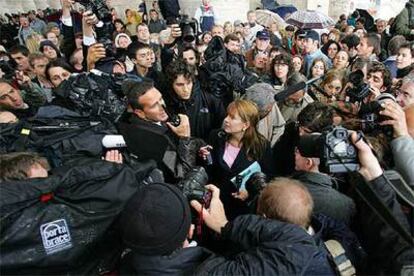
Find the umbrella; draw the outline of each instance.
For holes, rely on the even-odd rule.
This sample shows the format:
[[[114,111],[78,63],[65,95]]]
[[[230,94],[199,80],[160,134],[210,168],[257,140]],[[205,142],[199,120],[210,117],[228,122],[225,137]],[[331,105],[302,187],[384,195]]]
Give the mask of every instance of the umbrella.
[[[286,23],[290,24],[302,29],[324,29],[329,27],[335,25],[335,21],[328,16],[320,12],[307,10],[307,11],[300,10],[293,13],[287,18]]]
[[[256,19],[257,23],[261,25],[266,27],[270,27],[272,23],[277,23],[279,27],[284,27],[287,25],[286,23],[279,15],[268,10],[257,10],[255,11],[256,15]]]
[[[295,6],[291,5],[282,5],[272,9],[271,10],[271,11],[277,13],[280,17],[285,18],[285,17],[287,14],[291,14],[297,11],[298,10]]]

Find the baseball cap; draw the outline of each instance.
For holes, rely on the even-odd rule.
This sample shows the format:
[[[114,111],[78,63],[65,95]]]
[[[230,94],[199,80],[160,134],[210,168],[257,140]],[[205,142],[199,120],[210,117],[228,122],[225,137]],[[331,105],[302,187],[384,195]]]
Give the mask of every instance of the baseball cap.
[[[307,32],[305,36],[305,39],[309,38],[315,41],[318,41],[319,43],[319,35],[316,31],[312,30],[311,30],[307,31]]]
[[[264,30],[260,31],[259,30],[256,34],[256,38],[262,39],[265,40],[269,40],[270,38],[270,36],[268,32]]]

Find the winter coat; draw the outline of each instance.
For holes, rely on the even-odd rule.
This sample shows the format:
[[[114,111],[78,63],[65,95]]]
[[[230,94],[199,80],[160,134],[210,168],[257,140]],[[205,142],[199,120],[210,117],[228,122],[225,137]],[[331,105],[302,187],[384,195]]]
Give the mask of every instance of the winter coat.
[[[174,114],[186,114],[189,118],[191,130],[191,136],[206,140],[211,131],[221,127],[225,115],[225,111],[221,101],[220,101],[215,97],[202,91],[199,83],[197,80],[193,85],[193,90],[190,99],[185,101],[178,98],[175,92],[170,92],[165,98],[168,109]]]
[[[307,271],[312,264],[313,258],[317,253],[318,249],[310,235],[302,228],[295,225],[269,219],[254,215],[246,215],[238,217],[228,224],[222,229],[221,236],[223,239],[230,240],[242,248],[244,250],[230,258],[220,257],[212,257],[203,262],[197,269],[196,274],[207,275],[305,275]]]
[[[270,143],[272,148],[273,147],[282,135],[284,131],[285,127],[285,123],[286,123],[279,109],[275,103],[268,115],[261,119],[258,124],[257,127],[258,132],[262,134]]]
[[[212,146],[211,155],[214,163],[208,168],[211,182],[219,187],[221,191],[220,195],[226,211],[226,215],[231,219],[237,216],[237,215],[249,213],[249,209],[246,202],[234,198],[231,194],[237,192],[238,190],[235,185],[231,182],[231,179],[239,174],[256,161],[261,165],[261,171],[267,175],[269,179],[274,175],[275,168],[270,146],[270,143],[268,143],[261,159],[260,160],[251,160],[247,157],[245,147],[241,148],[231,168],[227,164],[223,159],[227,140],[227,136],[223,130],[213,130],[208,140],[208,144]]]
[[[414,261],[414,246],[406,241],[387,223],[377,215],[377,211],[375,210],[363,200],[355,200],[358,208],[356,225],[359,225],[361,231],[360,240],[364,248],[367,252],[371,265],[371,270],[367,274],[375,275],[384,274],[400,274],[401,268],[405,265],[411,265]],[[385,206],[389,209],[392,215],[406,231],[409,231],[409,226],[406,217],[403,213],[394,191],[388,183],[384,175],[382,175],[366,184],[360,179],[356,185],[368,185],[381,200]]]
[[[156,161],[158,166],[163,172],[167,183],[175,183],[185,175],[196,163],[196,159],[198,150],[204,144],[201,140],[193,138],[180,138],[173,133],[166,125],[162,123],[158,124],[154,122],[146,121],[139,118],[135,115],[131,115],[126,121],[119,124],[119,131],[124,137],[129,152],[134,154],[141,160],[145,160],[152,159]]]
[[[178,249],[169,256],[158,256],[138,255],[132,251],[124,257],[121,266],[121,275],[188,275],[192,274],[203,275],[303,275],[311,264],[312,257],[317,254],[318,249],[310,235],[300,227],[274,220],[267,219],[254,215],[244,215],[228,223],[222,228],[221,237],[225,240],[230,240],[240,247],[242,251],[227,258],[216,255],[201,247],[193,247]]]
[[[148,24],[148,26],[150,33],[159,33],[163,30],[166,29],[166,24],[164,20],[160,19],[159,19],[155,21],[154,22],[151,18]]]
[[[414,28],[414,0],[409,0],[406,4],[405,8],[398,14],[391,28],[396,33],[393,35],[401,35],[405,36],[407,40],[411,40],[414,38],[414,34],[411,32]]]
[[[414,139],[408,135],[406,136],[399,137],[391,141],[391,147],[394,159],[395,169],[403,176],[405,180],[413,189],[414,187]]]
[[[352,199],[341,193],[335,189],[333,180],[330,176],[320,173],[299,171],[301,172],[294,173],[293,178],[301,181],[308,189],[314,201],[314,213],[318,214],[321,213],[340,221],[342,221],[348,225],[350,224],[351,220],[355,213],[355,205]]]

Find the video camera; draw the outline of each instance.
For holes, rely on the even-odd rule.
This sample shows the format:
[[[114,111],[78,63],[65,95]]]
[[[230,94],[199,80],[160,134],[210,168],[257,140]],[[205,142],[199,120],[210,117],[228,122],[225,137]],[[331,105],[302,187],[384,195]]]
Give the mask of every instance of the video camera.
[[[351,73],[349,76],[349,83],[352,83],[352,87],[348,87],[345,92],[348,97],[349,97],[349,101],[353,103],[356,102],[360,102],[369,95],[370,91],[370,89],[369,91],[370,86],[364,82],[364,73],[360,70],[356,70],[356,71]]]
[[[350,140],[350,133],[346,128],[339,126],[335,127],[331,127],[323,131],[322,134],[316,133],[301,136],[299,140],[298,149],[300,153],[303,157],[314,158],[320,158],[320,171],[327,173],[341,173],[359,170],[358,154],[357,150]],[[362,133],[358,134],[362,136]]]
[[[182,37],[183,42],[187,43],[191,43],[195,41],[197,39],[198,31],[198,25],[196,20],[195,19],[191,19],[186,15],[182,15],[180,19],[179,20],[179,25],[182,32]]]
[[[8,80],[12,80],[15,76],[16,74],[17,66],[16,62],[12,59],[6,60],[8,59],[0,59],[0,77]]]
[[[178,24],[180,28],[182,33],[181,40],[184,43],[190,43],[194,42],[197,38],[198,32],[198,25],[197,21],[193,18],[189,18],[189,16],[184,14],[179,17],[178,20],[174,18],[168,18],[167,21],[167,25]]]
[[[103,44],[106,51],[106,57],[98,62],[103,63],[114,58],[115,54],[112,41],[112,35],[114,31],[114,27],[112,21],[112,16],[111,12],[109,8],[106,4],[105,0],[74,0],[84,6],[87,11],[91,11],[97,16],[98,20],[103,21],[103,26],[95,29],[97,36],[97,42]]]
[[[203,167],[196,167],[187,173],[186,177],[178,183],[178,186],[182,191],[184,195],[189,201],[196,200],[202,204],[203,204],[205,208],[208,208],[211,200],[211,196],[212,196],[210,191],[206,190],[205,186],[208,182],[208,175]]]
[[[384,109],[382,106],[386,100],[390,100],[396,103],[396,98],[392,94],[386,93],[382,93],[373,101],[367,104],[361,106],[361,109],[359,113],[362,120],[362,130],[366,133],[373,132],[377,130],[380,130],[389,137],[392,137],[393,133],[393,128],[390,126],[383,126],[379,124],[380,122],[391,119],[388,116],[380,115],[380,111]]]

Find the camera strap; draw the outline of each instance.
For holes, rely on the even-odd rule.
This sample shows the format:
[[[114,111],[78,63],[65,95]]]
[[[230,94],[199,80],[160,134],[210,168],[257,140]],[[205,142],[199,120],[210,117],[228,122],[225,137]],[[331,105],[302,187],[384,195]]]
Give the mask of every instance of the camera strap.
[[[409,244],[414,246],[414,241],[411,236],[403,226],[399,222],[394,216],[389,209],[384,203],[376,194],[362,176],[358,174],[358,175],[354,177],[360,178],[357,181],[358,184],[356,185],[355,189],[357,193],[360,197],[382,221],[388,225],[399,234],[402,239]]]

